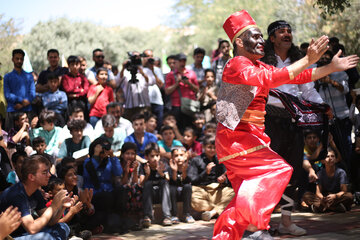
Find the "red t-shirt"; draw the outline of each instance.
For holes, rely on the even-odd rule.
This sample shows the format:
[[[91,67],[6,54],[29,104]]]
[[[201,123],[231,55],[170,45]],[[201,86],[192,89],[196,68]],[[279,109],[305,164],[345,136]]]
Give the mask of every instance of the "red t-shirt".
[[[70,76],[70,73],[67,74],[62,76],[62,83],[61,81],[62,87],[67,94],[78,94],[78,96],[86,96],[87,93],[89,89],[89,83],[87,78],[83,75],[79,74],[75,77],[71,75]]]
[[[196,141],[195,140],[191,146],[186,146],[186,150],[187,150],[191,149],[191,151],[196,153],[197,155],[201,155],[202,151],[202,144],[200,142]]]
[[[194,100],[196,100],[196,93],[192,91],[190,87],[183,83],[181,81],[179,85],[182,97],[185,97]],[[196,73],[195,72],[191,70],[185,69],[185,73],[181,75],[185,76],[190,80],[188,81],[198,86],[198,82],[197,80]],[[171,98],[172,106],[176,107],[180,107],[181,105],[179,93],[178,88],[171,94]],[[167,74],[165,82],[165,88],[169,87],[175,84],[174,72],[171,72]],[[175,74],[177,74],[177,71],[175,71]]]
[[[114,101],[114,97],[113,90],[112,88],[106,85],[102,91],[98,96],[95,101],[95,103],[91,105],[90,112],[89,116],[101,117],[106,114],[106,107],[109,103]],[[96,92],[96,87],[97,89],[98,84],[94,85],[91,85],[88,92],[87,97],[93,96]]]

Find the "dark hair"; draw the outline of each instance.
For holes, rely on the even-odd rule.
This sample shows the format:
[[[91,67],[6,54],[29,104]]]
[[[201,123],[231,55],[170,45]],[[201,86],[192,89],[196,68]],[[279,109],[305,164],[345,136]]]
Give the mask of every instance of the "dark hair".
[[[100,137],[96,139],[90,144],[89,148],[89,152],[90,158],[94,155],[94,152],[96,145],[100,144],[104,149],[104,146],[109,147],[107,146],[111,146],[110,142],[106,139],[102,137]]]
[[[78,58],[80,62],[85,61],[86,61],[86,58],[82,56],[78,56]]]
[[[15,112],[13,116],[13,118],[14,122],[19,120],[21,116],[25,115],[23,114],[28,114],[24,112]]]
[[[74,119],[70,120],[67,124],[68,128],[70,132],[74,130],[84,130],[84,128],[85,128],[87,124],[86,121],[78,119]]]
[[[215,76],[215,71],[212,69],[205,69],[204,74],[205,75],[209,72],[213,73]]]
[[[78,56],[77,56],[72,55],[68,57],[67,60],[68,65],[73,64],[71,63],[76,63],[74,64],[79,63],[80,63],[80,58],[79,60]]]
[[[49,191],[55,190],[54,189],[55,187],[60,185],[64,184],[64,180],[60,178],[56,177],[54,178],[52,178],[50,179],[47,187]]]
[[[107,60],[104,60],[104,64],[109,65],[111,65],[111,62]]]
[[[108,69],[103,67],[101,67],[97,69],[96,74],[97,75],[102,71],[104,71],[108,73]]]
[[[175,135],[175,132],[173,128],[174,127],[172,127],[168,125],[163,125],[165,126],[162,126],[160,130],[160,134],[163,134],[164,131],[171,130]]]
[[[60,179],[64,179],[65,177],[65,176],[70,169],[76,169],[72,166],[67,166],[61,165],[63,166],[59,169],[58,170],[57,175]]]
[[[168,62],[169,59],[172,59],[177,60],[176,56],[174,55],[170,55],[166,58],[166,62]]]
[[[21,182],[25,183],[27,179],[29,174],[31,174],[35,175],[38,169],[39,169],[39,165],[42,163],[46,165],[48,167],[52,166],[51,165],[50,161],[45,157],[41,155],[35,154],[37,155],[32,155],[31,157],[25,158],[24,162],[21,169],[21,173],[19,177],[20,177]]]
[[[50,49],[47,51],[47,55],[48,57],[50,53],[57,53],[58,57],[59,55],[59,51],[56,49]]]
[[[61,161],[61,165],[63,166],[67,166],[68,163],[76,163],[76,160],[72,157],[64,157]]]
[[[309,134],[315,134],[320,140],[320,132],[317,130],[310,128],[305,129],[303,131],[303,135],[305,139]]]
[[[205,146],[211,144],[211,145],[215,145],[215,135],[211,134],[207,134],[206,136],[205,134],[205,137],[203,141],[203,144],[201,145]]]
[[[203,54],[204,56],[206,52],[205,49],[198,47],[199,48],[195,48],[193,54],[194,56],[198,54]]]
[[[300,47],[301,48],[308,48],[309,47],[309,43],[305,42],[301,44]]]
[[[108,112],[110,108],[114,108],[120,106],[118,107],[122,108],[122,104],[118,102],[110,102],[108,105],[107,103],[106,110]]]
[[[330,37],[329,39],[329,43],[332,44],[332,43],[337,44],[339,44],[339,39],[336,37]]]
[[[345,51],[345,49],[344,45],[340,44],[336,44],[332,49],[332,51],[334,54],[338,54],[336,53],[340,50],[342,50],[342,54],[343,54],[347,53]]]
[[[18,151],[16,152],[12,155],[11,160],[14,165],[16,164],[19,158],[20,157],[22,157],[26,158],[27,156],[27,155],[25,151]]]
[[[44,124],[46,122],[50,123],[54,123],[56,119],[56,117],[55,112],[51,110],[46,110],[46,109],[42,111],[39,116],[39,122],[40,124]]]
[[[96,52],[103,52],[103,50],[99,48],[95,48],[97,49],[94,49],[92,53],[93,53],[93,57],[94,56]]]
[[[194,121],[200,119],[204,119],[205,121],[205,114],[202,112],[198,112],[194,114]]]
[[[74,113],[83,112],[84,114],[84,107],[85,107],[83,102],[81,101],[76,101],[76,100],[72,102],[68,109],[69,111],[69,115],[73,115],[71,114]]]
[[[137,120],[144,119],[145,121],[145,116],[142,114],[136,114],[132,117],[131,121],[133,122]]]
[[[131,142],[125,142],[122,146],[121,151],[121,155],[125,153],[127,151],[131,149],[135,151],[136,154],[137,150],[137,145],[135,143]]]
[[[149,121],[151,118],[155,118],[153,119],[157,120],[157,116],[154,114],[148,114],[147,116],[146,114],[145,121],[145,122]]]
[[[330,146],[327,147],[327,152],[331,152],[330,151],[334,152],[336,159],[338,157],[337,152],[338,151],[334,151],[336,150]],[[327,157],[326,155],[325,159]]]
[[[220,41],[219,40],[218,49],[220,49],[221,45],[224,43],[228,43],[230,46],[230,42],[228,40],[224,40],[224,39]]]
[[[46,77],[48,81],[53,80],[54,79],[59,80],[58,76],[54,73],[52,72],[50,73],[48,73]]]
[[[45,139],[43,137],[39,136],[37,137],[35,137],[32,141],[32,147],[34,147],[42,143],[46,143]]]
[[[195,128],[190,127],[186,127],[183,132],[184,132],[184,133],[188,131],[192,133],[191,134],[194,136],[192,137],[196,137],[196,133],[194,129]]]
[[[101,119],[103,127],[104,128],[111,127],[115,127],[116,125],[116,120],[114,116],[110,114],[105,114],[107,115],[104,115]]]
[[[205,130],[207,130],[211,128],[215,128],[216,130],[216,124],[212,122],[209,122],[205,124],[204,129]]]
[[[277,59],[275,55],[275,52],[273,44],[270,40],[270,36],[265,42],[265,46],[264,48],[265,56],[260,60],[267,64],[275,66],[278,64]],[[292,42],[292,44],[289,50],[288,51],[288,58],[289,56],[291,63],[295,62],[301,58],[302,58],[302,54],[298,47],[296,47]]]
[[[186,152],[186,148],[182,146],[175,146],[171,148],[171,157],[173,155],[175,151],[182,151]]]
[[[16,54],[20,54],[24,57],[25,56],[25,52],[21,49],[14,49],[12,52],[12,57],[16,56],[14,55]]]
[[[156,144],[158,143],[152,142],[149,143],[145,146],[144,153],[145,156],[147,156],[153,151],[157,151],[155,152],[160,153],[160,150],[158,145]]]
[[[163,115],[163,120],[170,116],[174,117],[176,121],[176,118],[174,114],[170,112],[168,112]]]
[[[119,71],[118,66],[114,65],[112,65],[112,69],[111,67],[112,72],[118,71],[118,69]]]

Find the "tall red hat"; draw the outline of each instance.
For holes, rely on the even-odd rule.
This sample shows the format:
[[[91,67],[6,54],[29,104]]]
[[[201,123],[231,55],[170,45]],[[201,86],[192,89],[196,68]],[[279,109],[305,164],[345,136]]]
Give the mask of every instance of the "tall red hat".
[[[227,18],[223,25],[223,27],[225,31],[230,39],[233,44],[235,40],[235,39],[248,29],[253,27],[257,27],[257,26],[255,21],[246,10],[241,10],[241,11],[234,13]]]

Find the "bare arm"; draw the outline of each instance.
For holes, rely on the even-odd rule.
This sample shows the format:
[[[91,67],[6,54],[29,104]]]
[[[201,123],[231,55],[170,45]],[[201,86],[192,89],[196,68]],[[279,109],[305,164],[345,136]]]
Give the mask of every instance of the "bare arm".
[[[94,95],[88,97],[88,100],[90,104],[94,104],[97,98],[104,88],[100,85],[98,85],[96,91]]]

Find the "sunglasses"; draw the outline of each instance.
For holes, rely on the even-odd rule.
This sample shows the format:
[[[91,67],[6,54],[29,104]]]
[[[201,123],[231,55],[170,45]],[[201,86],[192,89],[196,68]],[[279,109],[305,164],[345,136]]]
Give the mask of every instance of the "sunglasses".
[[[104,55],[97,55],[99,56],[95,56],[95,58],[104,58]]]

